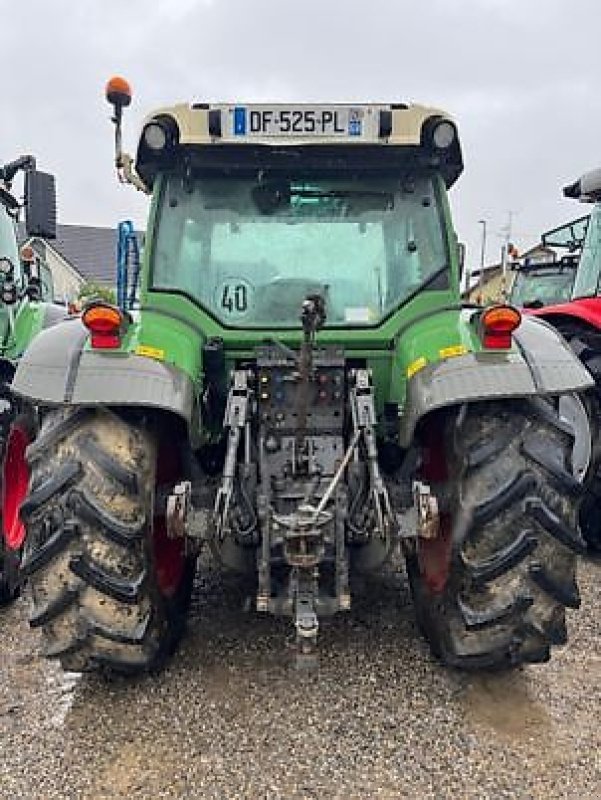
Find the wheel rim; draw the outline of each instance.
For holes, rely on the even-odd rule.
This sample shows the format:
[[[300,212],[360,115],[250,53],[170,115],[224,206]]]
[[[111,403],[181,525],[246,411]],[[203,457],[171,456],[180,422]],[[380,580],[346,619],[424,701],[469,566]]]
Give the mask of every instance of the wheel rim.
[[[450,515],[442,515],[440,521],[440,533],[435,539],[420,539],[418,543],[418,560],[421,578],[429,591],[435,594],[439,594],[444,590],[450,573],[452,521]]]
[[[26,449],[30,441],[28,433],[21,425],[14,425],[11,429],[8,437],[5,457],[2,470],[2,517],[4,537],[8,547],[13,550],[20,549],[25,537],[25,527],[19,515],[21,505],[27,496],[30,477],[29,467],[26,460]]]
[[[176,594],[184,579],[186,565],[185,544],[183,539],[172,539],[168,537],[165,514],[154,515],[153,526],[153,544],[157,583],[160,591],[165,597],[172,597]],[[169,447],[162,443],[158,453],[156,477],[156,489],[167,486],[172,487],[181,476],[179,455],[173,447]]]
[[[164,517],[155,517],[153,533],[157,583],[162,594],[167,597],[171,597],[176,594],[183,580],[185,569],[185,558],[183,542],[168,538],[166,528],[166,522]]]
[[[417,557],[421,579],[429,592],[439,594],[443,591],[447,583],[450,571],[452,542],[452,519],[450,515],[444,513],[440,515],[438,535],[432,539],[419,538],[417,546]],[[439,484],[448,482],[448,468],[444,440],[442,422],[436,419],[424,432],[423,460],[421,471],[423,479],[428,483]]]

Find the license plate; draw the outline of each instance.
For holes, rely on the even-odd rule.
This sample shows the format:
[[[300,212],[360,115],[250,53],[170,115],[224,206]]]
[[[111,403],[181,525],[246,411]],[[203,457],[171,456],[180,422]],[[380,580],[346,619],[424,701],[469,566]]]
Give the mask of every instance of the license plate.
[[[226,137],[232,139],[277,137],[281,138],[298,137],[303,138],[324,137],[356,140],[373,137],[373,124],[377,116],[370,108],[339,106],[290,107],[286,106],[238,106],[227,109]]]

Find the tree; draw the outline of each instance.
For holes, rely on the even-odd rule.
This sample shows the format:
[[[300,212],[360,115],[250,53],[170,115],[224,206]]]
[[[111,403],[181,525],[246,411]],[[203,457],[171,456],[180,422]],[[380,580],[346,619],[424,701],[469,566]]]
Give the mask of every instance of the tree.
[[[80,288],[77,299],[82,305],[88,301],[96,298],[103,300],[112,304],[116,304],[116,294],[114,289],[94,281],[85,282]]]

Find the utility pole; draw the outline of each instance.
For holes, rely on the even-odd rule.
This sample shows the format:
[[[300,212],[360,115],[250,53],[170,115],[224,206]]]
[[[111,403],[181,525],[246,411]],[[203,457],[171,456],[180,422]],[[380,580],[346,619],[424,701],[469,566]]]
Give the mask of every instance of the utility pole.
[[[483,298],[484,274],[485,256],[486,248],[487,226],[487,221],[481,218],[478,222],[482,225],[481,253],[480,262],[479,291],[479,301],[482,302]]]
[[[501,286],[501,295],[505,300],[507,283],[507,272],[508,250],[511,239],[512,226],[513,210],[508,210],[508,220],[506,225],[503,230],[505,234],[501,254],[502,271]]]

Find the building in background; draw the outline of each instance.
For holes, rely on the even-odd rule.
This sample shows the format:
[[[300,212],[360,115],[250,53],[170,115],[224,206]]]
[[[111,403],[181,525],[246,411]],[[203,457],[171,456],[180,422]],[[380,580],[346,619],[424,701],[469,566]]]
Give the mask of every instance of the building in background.
[[[470,286],[463,294],[464,298],[469,302],[485,305],[492,303],[505,301],[511,290],[516,273],[515,264],[535,264],[552,263],[558,258],[555,250],[540,243],[524,252],[519,258],[507,263],[504,276],[502,262],[485,266],[483,276],[479,268],[474,270],[470,274]]]

